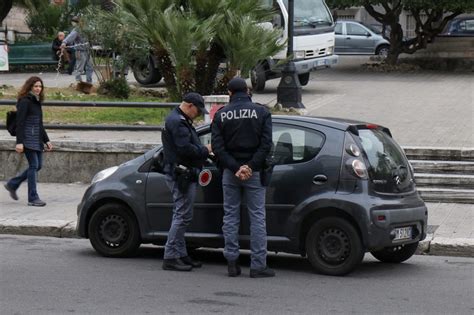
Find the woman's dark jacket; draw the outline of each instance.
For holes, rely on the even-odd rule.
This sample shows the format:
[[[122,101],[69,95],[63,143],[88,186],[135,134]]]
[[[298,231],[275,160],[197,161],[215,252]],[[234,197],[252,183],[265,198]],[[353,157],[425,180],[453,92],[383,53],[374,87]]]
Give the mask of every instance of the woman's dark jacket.
[[[16,106],[17,110],[16,121],[17,119],[16,140],[16,144],[23,144],[26,150],[27,149],[38,151],[43,151],[45,143],[49,142],[49,138],[44,128],[43,123],[42,107],[40,102],[34,95],[30,94],[19,99]]]

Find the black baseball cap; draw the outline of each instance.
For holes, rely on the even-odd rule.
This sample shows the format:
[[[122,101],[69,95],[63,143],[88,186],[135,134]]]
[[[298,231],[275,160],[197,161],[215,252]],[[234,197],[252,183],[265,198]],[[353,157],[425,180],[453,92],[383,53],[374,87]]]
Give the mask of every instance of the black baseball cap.
[[[242,78],[238,77],[235,77],[229,81],[228,86],[228,90],[232,92],[232,93],[239,92],[247,92],[247,85],[246,81]]]
[[[194,92],[190,92],[186,94],[185,94],[183,98],[183,101],[187,103],[191,103],[195,106],[204,114],[208,114],[210,113],[206,110],[204,102],[204,98],[198,93]]]

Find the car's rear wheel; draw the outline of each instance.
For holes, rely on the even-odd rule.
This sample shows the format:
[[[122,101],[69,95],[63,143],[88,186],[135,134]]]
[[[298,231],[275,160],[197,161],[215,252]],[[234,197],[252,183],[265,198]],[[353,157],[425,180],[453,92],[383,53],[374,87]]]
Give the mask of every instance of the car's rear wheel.
[[[264,65],[260,64],[257,64],[250,72],[250,76],[252,87],[254,92],[260,92],[264,90],[265,88],[266,81],[266,77]]]
[[[387,247],[381,250],[376,251],[372,251],[371,254],[377,259],[382,262],[393,263],[400,263],[407,260],[412,257],[415,253],[418,247],[419,242],[411,243],[412,244],[400,245],[391,247]]]
[[[361,261],[364,255],[364,251],[362,245],[359,235],[353,225],[344,219],[336,217],[329,217],[318,220],[310,229],[306,238],[306,250],[308,258],[315,270],[320,273],[329,275],[340,276],[344,275],[352,271]]]
[[[310,74],[309,72],[307,73],[299,74],[298,76],[300,84],[303,86],[306,86],[308,83],[310,78]]]
[[[140,236],[138,223],[135,217],[126,206],[115,203],[110,203],[102,206],[93,214],[89,223],[88,230],[89,238],[92,245],[97,252],[104,256],[111,257],[125,257],[133,255],[140,245]]]

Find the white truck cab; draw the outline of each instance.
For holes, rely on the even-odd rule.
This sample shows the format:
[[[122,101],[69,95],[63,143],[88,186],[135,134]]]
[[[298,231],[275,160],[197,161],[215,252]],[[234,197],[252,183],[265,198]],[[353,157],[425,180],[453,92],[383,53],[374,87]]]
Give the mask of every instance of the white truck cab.
[[[323,0],[298,0],[294,2],[294,18],[293,59],[300,82],[303,86],[308,83],[310,76],[310,72],[319,69],[326,68],[337,63],[338,58],[334,53],[335,40],[334,25],[334,21],[329,9]],[[266,81],[272,79],[280,77],[284,65],[284,61],[287,57],[287,47],[275,55],[263,60],[256,65],[250,74],[253,89],[258,92],[264,90]],[[283,28],[281,42],[287,42],[288,36],[288,0],[259,0],[263,1],[264,5],[274,9],[277,13],[273,16],[272,25],[273,28]]]

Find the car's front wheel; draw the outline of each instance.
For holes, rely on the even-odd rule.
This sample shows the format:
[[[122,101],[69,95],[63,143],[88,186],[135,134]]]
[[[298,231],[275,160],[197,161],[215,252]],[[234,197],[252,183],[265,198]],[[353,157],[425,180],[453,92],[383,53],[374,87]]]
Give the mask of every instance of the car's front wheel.
[[[386,45],[382,45],[378,47],[376,51],[376,55],[380,56],[381,58],[385,58],[387,57],[389,52],[390,46]]]
[[[112,257],[125,257],[133,255],[140,245],[140,235],[138,223],[135,217],[126,206],[115,203],[110,203],[99,207],[92,216],[88,228],[88,232],[90,241],[95,250],[103,256]]]
[[[309,82],[310,77],[310,73],[309,72],[307,73],[299,74],[298,76],[300,84],[303,86],[306,86]]]
[[[383,248],[382,250],[372,251],[371,254],[377,259],[382,262],[393,263],[400,263],[407,260],[412,257],[415,253],[418,247],[419,242],[409,244]]]
[[[364,255],[362,243],[358,233],[352,224],[344,219],[336,217],[327,217],[319,220],[313,224],[308,233],[306,239],[306,250],[308,258],[315,270],[320,273],[329,275],[342,276],[352,271],[361,261]]]

